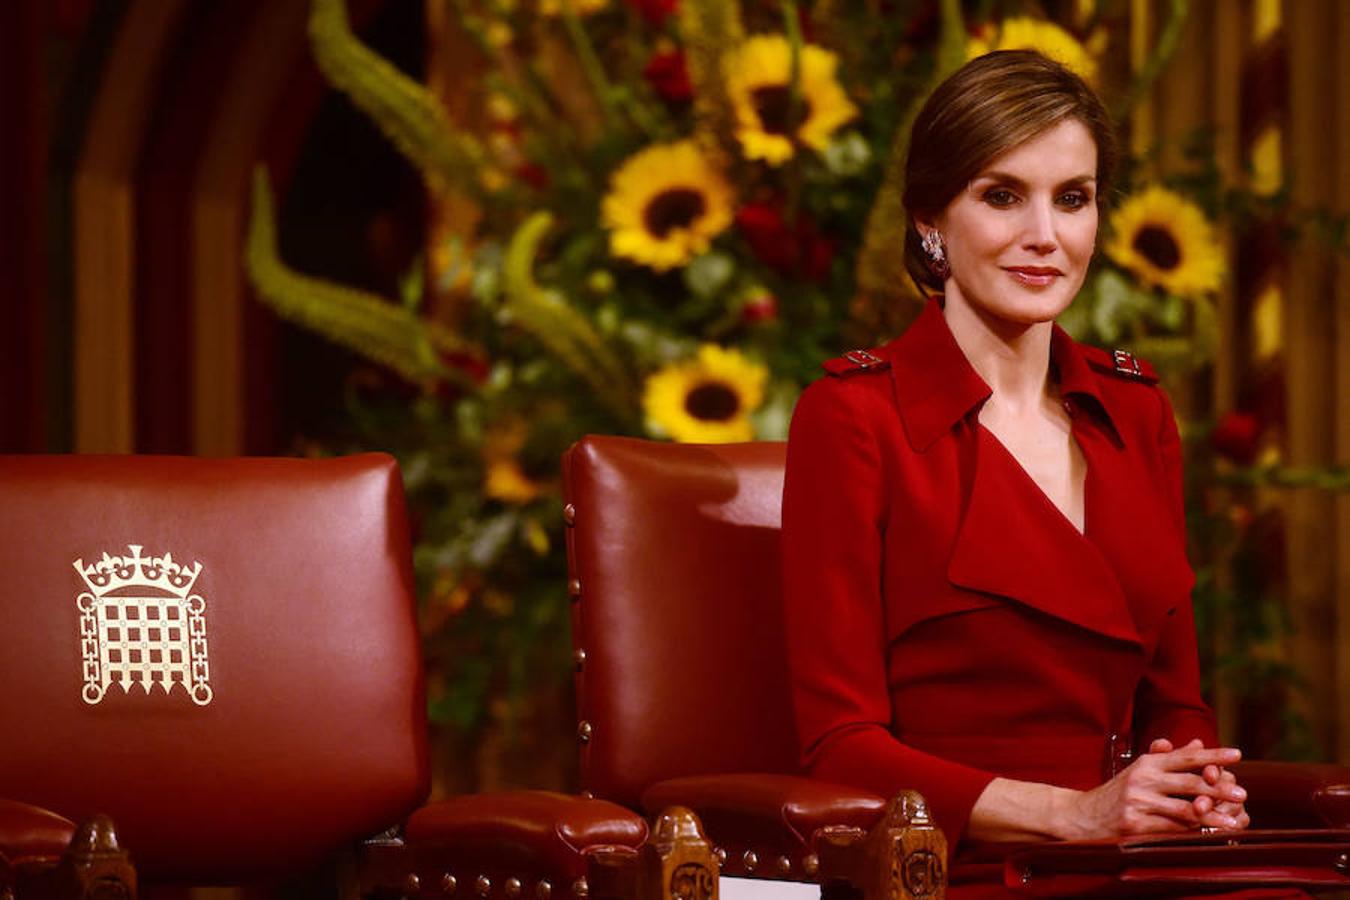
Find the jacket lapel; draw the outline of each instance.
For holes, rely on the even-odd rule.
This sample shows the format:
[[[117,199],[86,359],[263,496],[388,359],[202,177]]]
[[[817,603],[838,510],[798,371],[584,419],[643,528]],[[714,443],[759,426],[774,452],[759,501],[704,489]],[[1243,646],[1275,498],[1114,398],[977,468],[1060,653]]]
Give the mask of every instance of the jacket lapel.
[[[1135,643],[1142,643],[1121,586],[1101,552],[1060,513],[991,433],[968,420],[976,446],[973,479],[948,568],[948,580],[961,587],[1007,598],[1104,636]]]

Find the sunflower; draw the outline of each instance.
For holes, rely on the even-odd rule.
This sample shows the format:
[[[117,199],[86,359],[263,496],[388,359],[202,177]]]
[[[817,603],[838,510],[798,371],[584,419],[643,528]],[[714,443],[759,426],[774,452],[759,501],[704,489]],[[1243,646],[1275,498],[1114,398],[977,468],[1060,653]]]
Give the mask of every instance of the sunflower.
[[[1106,254],[1145,283],[1182,297],[1202,295],[1218,289],[1224,272],[1222,250],[1205,215],[1198,207],[1172,191],[1155,185],[1127,199],[1111,217],[1113,234],[1103,247]]]
[[[515,506],[530,503],[550,490],[551,484],[529,477],[520,461],[520,453],[528,439],[529,427],[522,418],[511,416],[490,426],[484,437],[482,449],[484,468],[483,494],[487,497]]]
[[[664,272],[707,250],[710,240],[732,223],[732,190],[723,177],[701,154],[692,140],[646,148],[625,161],[612,177],[609,192],[604,198],[602,212],[604,226],[610,231],[611,253]]]
[[[715,443],[750,440],[754,433],[748,415],[761,404],[768,372],[765,367],[748,359],[739,352],[704,343],[694,359],[670,365],[649,376],[644,387],[643,407],[651,426],[681,442]]]
[[[858,113],[835,77],[837,58],[833,53],[809,43],[801,48],[800,59],[798,108],[793,112],[791,100],[791,45],[784,37],[773,35],[760,35],[748,39],[730,55],[725,68],[727,90],[734,109],[737,135],[747,158],[764,160],[772,165],[780,164],[794,155],[794,142],[799,142],[819,152],[824,152],[833,133]]]
[[[994,34],[984,33],[971,38],[967,45],[967,58],[972,59],[997,50],[1028,49],[1035,50],[1064,66],[1090,84],[1095,84],[1097,73],[1097,62],[1084,45],[1057,24],[1028,17],[1012,17],[1004,20]]]

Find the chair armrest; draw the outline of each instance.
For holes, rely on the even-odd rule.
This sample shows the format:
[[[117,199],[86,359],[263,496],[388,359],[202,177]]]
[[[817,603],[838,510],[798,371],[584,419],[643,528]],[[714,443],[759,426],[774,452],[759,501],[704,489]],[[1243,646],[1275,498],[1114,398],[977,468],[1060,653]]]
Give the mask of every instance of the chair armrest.
[[[1238,781],[1248,792],[1246,806],[1254,828],[1350,828],[1350,767],[1326,764],[1251,761],[1240,763],[1233,768]]]
[[[869,792],[797,776],[770,774],[735,774],[680,777],[656,783],[643,792],[642,803],[649,813],[675,804],[693,809],[724,858],[724,874],[750,874],[773,878],[815,878],[817,833],[828,826],[869,830],[881,819],[887,800]]]
[[[506,895],[545,898],[554,890],[577,892],[598,865],[611,868],[632,863],[649,835],[646,821],[631,811],[611,802],[551,792],[518,790],[457,796],[421,807],[410,816],[401,834],[387,833],[364,843],[357,856],[357,875],[362,895],[391,890],[425,896],[506,891]]]
[[[17,866],[29,861],[44,860],[55,861],[66,851],[76,830],[75,824],[66,818],[42,808],[11,800],[0,799],[0,856],[6,857],[12,865]]]
[[[11,856],[7,848],[0,848],[0,875],[12,882],[13,896],[56,900],[137,900],[138,878],[128,854],[119,845],[115,826],[107,816],[95,815],[75,826],[60,816],[35,807],[4,802],[2,816],[12,825],[26,821],[30,827],[19,856]],[[67,839],[59,848],[54,846],[63,836]]]

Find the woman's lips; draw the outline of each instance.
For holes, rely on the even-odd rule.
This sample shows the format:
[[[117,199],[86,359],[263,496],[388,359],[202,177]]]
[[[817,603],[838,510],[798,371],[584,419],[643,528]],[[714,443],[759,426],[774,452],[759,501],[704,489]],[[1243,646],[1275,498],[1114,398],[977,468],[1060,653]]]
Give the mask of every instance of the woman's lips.
[[[1058,277],[1063,275],[1062,271],[1052,267],[1008,267],[1004,269],[1018,282],[1030,286],[1046,286],[1052,283]]]

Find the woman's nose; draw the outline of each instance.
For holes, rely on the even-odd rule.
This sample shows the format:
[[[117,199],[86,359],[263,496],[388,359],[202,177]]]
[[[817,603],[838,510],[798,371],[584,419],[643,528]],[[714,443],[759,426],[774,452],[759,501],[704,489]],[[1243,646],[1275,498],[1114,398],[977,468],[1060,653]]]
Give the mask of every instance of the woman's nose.
[[[1038,202],[1027,203],[1024,219],[1023,245],[1028,249],[1044,254],[1052,252],[1058,247],[1055,232],[1054,212],[1051,204]]]

